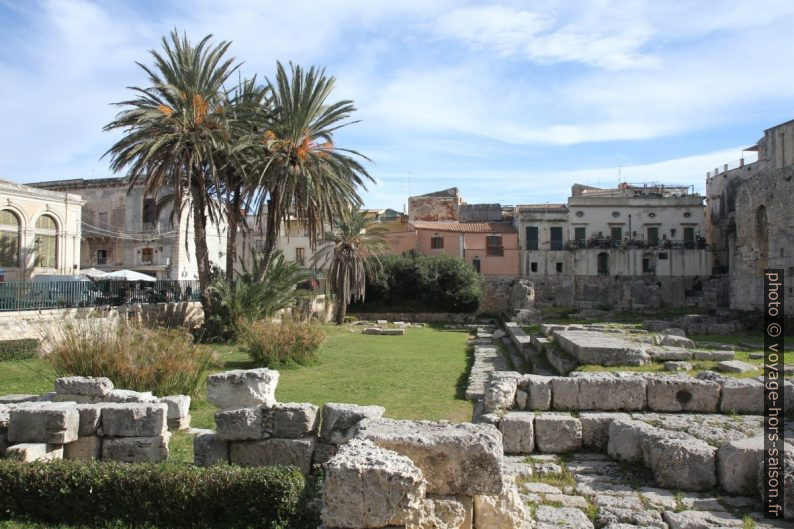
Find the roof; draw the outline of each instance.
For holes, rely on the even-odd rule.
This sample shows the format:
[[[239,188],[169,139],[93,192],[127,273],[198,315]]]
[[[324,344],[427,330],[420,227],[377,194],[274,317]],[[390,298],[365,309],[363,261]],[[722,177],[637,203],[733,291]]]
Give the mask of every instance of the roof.
[[[567,204],[552,204],[546,203],[544,204],[529,204],[517,205],[516,207],[518,211],[526,210],[555,211],[567,211]]]
[[[459,194],[459,191],[457,187],[453,187],[445,190],[434,192],[429,193],[409,198],[431,197],[442,198],[458,198]]]
[[[471,233],[517,233],[516,229],[510,223],[500,222],[469,222],[439,221],[435,222],[429,221],[415,221],[410,224],[416,229],[420,230]]]

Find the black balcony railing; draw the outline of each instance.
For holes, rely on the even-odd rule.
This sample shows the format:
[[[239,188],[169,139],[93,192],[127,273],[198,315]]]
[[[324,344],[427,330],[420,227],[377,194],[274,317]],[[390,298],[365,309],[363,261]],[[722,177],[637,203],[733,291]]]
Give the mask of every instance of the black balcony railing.
[[[693,249],[709,249],[705,239],[687,240],[672,240],[668,239],[660,240],[649,240],[633,239],[615,240],[608,237],[604,238],[579,239],[564,241],[549,241],[549,249],[552,251],[557,251],[565,249],[571,250],[584,249]],[[538,250],[538,248],[529,246],[527,250]]]

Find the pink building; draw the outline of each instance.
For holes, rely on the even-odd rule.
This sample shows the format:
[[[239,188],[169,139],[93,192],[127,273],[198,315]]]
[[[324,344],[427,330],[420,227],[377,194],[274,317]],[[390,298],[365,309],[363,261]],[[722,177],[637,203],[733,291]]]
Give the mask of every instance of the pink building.
[[[412,221],[411,225],[416,234],[416,251],[424,255],[436,255],[445,254],[462,258],[483,274],[492,276],[507,275],[519,275],[519,250],[517,230],[508,222],[467,222],[463,223],[455,221]]]

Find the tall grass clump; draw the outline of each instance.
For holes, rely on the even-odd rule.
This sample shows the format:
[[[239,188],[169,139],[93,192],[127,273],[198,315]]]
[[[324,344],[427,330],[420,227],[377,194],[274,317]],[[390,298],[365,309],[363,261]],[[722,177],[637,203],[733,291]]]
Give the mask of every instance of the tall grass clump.
[[[325,338],[321,325],[311,320],[301,321],[289,318],[280,321],[268,320],[262,320],[251,322],[246,326],[241,334],[241,347],[259,367],[288,367],[298,365],[311,365],[318,360],[319,350]]]
[[[110,378],[116,387],[141,391],[148,391],[161,396],[177,394],[197,396],[208,369],[214,363],[214,353],[210,347],[195,344],[190,333],[183,329],[149,328],[132,324],[122,324],[112,327],[90,319],[54,325],[45,331],[49,349],[46,358],[58,376],[102,376]]]

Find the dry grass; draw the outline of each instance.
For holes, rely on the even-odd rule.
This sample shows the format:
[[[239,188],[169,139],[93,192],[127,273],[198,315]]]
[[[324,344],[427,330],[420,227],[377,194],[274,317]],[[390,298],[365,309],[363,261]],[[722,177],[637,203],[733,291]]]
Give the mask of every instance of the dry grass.
[[[319,350],[325,339],[324,333],[321,325],[311,320],[299,321],[292,319],[285,319],[280,321],[268,320],[253,321],[244,328],[240,343],[243,349],[259,367],[285,367],[298,365],[303,366],[312,365],[317,361]]]

